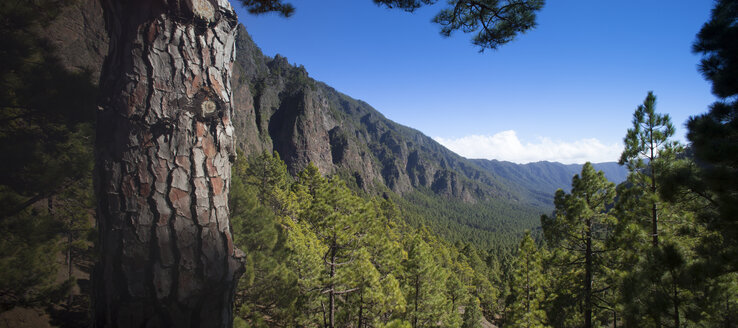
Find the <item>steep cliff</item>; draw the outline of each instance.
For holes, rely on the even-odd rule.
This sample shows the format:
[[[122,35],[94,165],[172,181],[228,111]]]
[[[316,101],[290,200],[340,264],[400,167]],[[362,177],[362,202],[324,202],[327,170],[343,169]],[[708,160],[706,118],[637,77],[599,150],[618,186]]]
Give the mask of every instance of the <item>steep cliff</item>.
[[[237,146],[246,154],[265,151],[277,151],[293,174],[313,162],[323,174],[338,174],[352,187],[372,195],[386,194],[402,202],[415,223],[427,223],[424,218],[432,217],[439,230],[452,230],[472,232],[486,231],[476,236],[478,240],[490,239],[489,233],[514,233],[538,225],[539,214],[550,209],[555,188],[568,188],[572,175],[578,172],[578,166],[569,166],[557,163],[536,163],[521,165],[505,162],[466,159],[455,154],[420,132],[389,120],[367,103],[342,94],[324,83],[313,80],[304,67],[291,64],[285,57],[277,55],[273,58],[264,55],[243,26],[239,26],[236,41],[236,57],[232,79],[234,116],[233,120]],[[81,0],[79,4],[66,9],[60,19],[47,29],[48,36],[59,48],[59,54],[70,69],[90,69],[96,77],[107,50],[107,41],[100,6],[96,0]],[[622,176],[622,169],[615,166],[612,170]]]
[[[237,107],[236,128],[239,146],[246,152],[276,150],[294,173],[312,162],[325,174],[339,174],[364,191],[377,192],[386,188],[401,194],[427,187],[437,194],[469,202],[501,197],[512,200],[521,200],[516,190],[499,181],[473,163],[453,153],[419,131],[392,122],[365,102],[353,99],[320,82],[310,79],[304,67],[292,65],[280,54],[272,58],[264,56],[241,25],[239,32],[237,55],[237,68],[234,73]]]
[[[93,79],[97,82],[104,59],[108,52],[109,40],[106,30],[101,6],[99,0],[82,0],[71,3],[68,7],[64,8],[62,12],[50,25],[45,28],[44,33],[50,42],[55,46],[57,54],[67,68],[73,71],[86,70],[91,71]]]

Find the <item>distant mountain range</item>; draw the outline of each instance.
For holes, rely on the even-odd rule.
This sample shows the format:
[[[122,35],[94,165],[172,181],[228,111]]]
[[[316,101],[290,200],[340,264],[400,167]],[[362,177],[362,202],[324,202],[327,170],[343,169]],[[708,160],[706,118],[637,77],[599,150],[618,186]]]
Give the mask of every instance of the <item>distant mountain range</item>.
[[[277,151],[294,174],[312,162],[325,174],[336,174],[345,179],[349,185],[370,195],[383,195],[397,199],[411,223],[428,225],[453,239],[472,239],[479,243],[508,234],[515,234],[538,225],[538,216],[552,208],[553,193],[559,188],[568,189],[573,175],[579,172],[581,165],[540,162],[521,165],[509,162],[463,158],[417,130],[393,122],[366,103],[343,94],[323,83],[311,79],[304,67],[291,65],[286,58],[278,55],[273,58],[265,56],[249,36],[243,25],[238,26],[236,61],[232,75],[233,104],[236,112],[233,119],[238,145],[246,154],[264,151]],[[99,3],[93,0],[85,0],[65,12],[47,33],[58,47],[61,58],[72,69],[86,68],[98,75],[107,44]],[[627,171],[615,163],[602,163],[595,166],[615,182],[624,181]]]
[[[557,189],[561,188],[566,191],[570,190],[573,175],[580,173],[583,164],[565,164],[554,162],[543,161],[525,164],[518,164],[505,161],[478,159],[470,160],[488,172],[517,185],[523,186],[530,196],[545,203],[550,203],[553,195]],[[604,172],[607,179],[618,184],[627,178],[628,172],[626,168],[615,162],[593,163],[596,170]]]
[[[273,58],[264,56],[248,35],[244,27],[240,25],[234,81],[239,81],[234,87],[237,112],[236,117],[239,146],[247,151],[276,150],[294,173],[312,161],[326,174],[341,174],[361,189],[370,192],[387,188],[401,195],[422,188],[429,188],[436,194],[466,202],[484,201],[491,198],[543,205],[550,204],[554,191],[559,188],[568,189],[573,175],[579,172],[582,165],[541,162],[520,165],[505,161],[466,159],[452,152],[429,137],[416,130],[393,122],[366,103],[343,94],[323,83],[313,80],[302,66],[298,67],[289,64],[286,58],[279,55]],[[604,170],[608,178],[616,182],[624,181],[627,171],[615,163],[596,164],[597,169]]]

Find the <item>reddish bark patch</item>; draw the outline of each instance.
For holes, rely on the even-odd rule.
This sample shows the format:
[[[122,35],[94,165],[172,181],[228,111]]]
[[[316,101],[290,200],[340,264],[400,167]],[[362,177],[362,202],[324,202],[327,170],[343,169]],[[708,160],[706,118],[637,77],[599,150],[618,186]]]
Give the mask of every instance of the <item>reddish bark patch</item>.
[[[153,23],[149,24],[147,34],[147,39],[148,43],[152,43],[155,40],[158,33],[158,26],[156,22],[151,22]]]
[[[227,243],[227,250],[229,255],[233,255],[234,253],[234,246],[231,234],[229,233],[225,233],[225,235]]]
[[[202,147],[205,154],[209,159],[215,156],[216,152],[217,152],[212,136],[208,135],[202,140]]]
[[[190,85],[186,85],[186,91],[188,98],[193,98],[195,94],[199,91],[202,85],[203,80],[202,77],[198,74],[193,77],[191,81]]]
[[[217,73],[217,71],[213,69],[209,69],[208,73],[210,84],[214,92],[219,96],[223,94],[224,93],[224,89],[221,83],[218,78],[216,71]]]
[[[218,177],[213,177],[211,178],[210,178],[212,189],[213,187],[213,194],[215,195],[219,195],[223,193],[224,182],[222,178]]]
[[[157,222],[157,226],[167,226],[169,223],[169,219],[172,217],[169,215],[159,213],[159,218]]]
[[[206,127],[204,123],[197,121],[196,124],[196,136],[199,138],[201,138],[205,136],[206,132]]]
[[[212,158],[208,158],[206,159],[206,163],[207,175],[210,177],[214,177],[218,175],[217,170],[214,165],[213,162]]]
[[[177,214],[183,216],[187,218],[191,218],[190,202],[190,197],[189,192],[185,191],[175,188],[171,188],[169,195],[169,198]]]
[[[177,156],[175,159],[175,163],[180,167],[184,168],[187,171],[191,170],[190,169],[190,161],[189,157],[185,156]]]

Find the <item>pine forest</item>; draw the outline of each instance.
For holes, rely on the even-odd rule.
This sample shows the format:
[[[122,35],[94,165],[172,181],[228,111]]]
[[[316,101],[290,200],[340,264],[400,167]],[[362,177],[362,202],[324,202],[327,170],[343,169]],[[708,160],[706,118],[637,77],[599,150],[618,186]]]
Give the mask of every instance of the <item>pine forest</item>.
[[[295,6],[276,0],[208,0],[31,0],[0,3],[0,235],[0,327],[351,327],[355,328],[486,327],[738,327],[738,0],[717,0],[692,45],[700,74],[709,82],[716,101],[696,109],[686,123],[686,141],[679,139],[669,109],[660,105],[657,91],[642,90],[642,101],[622,110],[631,113],[632,125],[622,132],[622,152],[617,162],[570,165],[547,162],[526,164],[462,158],[416,130],[394,123],[370,106],[309,77],[305,68],[262,53],[239,22],[234,6],[255,14],[293,15]],[[505,52],[504,45],[533,28],[544,0],[450,0],[433,19],[446,37],[455,31],[471,34],[475,48]],[[432,0],[374,0],[377,6],[409,12],[446,3]]]

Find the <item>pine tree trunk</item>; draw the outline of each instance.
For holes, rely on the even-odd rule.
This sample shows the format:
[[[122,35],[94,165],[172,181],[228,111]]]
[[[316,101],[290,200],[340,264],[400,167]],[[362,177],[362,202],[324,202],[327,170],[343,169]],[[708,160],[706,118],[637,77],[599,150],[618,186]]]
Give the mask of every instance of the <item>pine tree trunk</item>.
[[[420,279],[419,274],[415,274],[415,285],[414,303],[413,324],[413,328],[417,328],[418,326],[418,316],[419,304],[420,283]]]
[[[584,318],[585,322],[583,327],[588,328],[592,327],[592,279],[593,281],[592,272],[593,268],[592,249],[592,222],[588,218],[586,221],[586,238],[585,261],[585,295]]]
[[[358,317],[358,328],[362,328],[364,326],[363,321],[363,288],[360,292],[359,310]]]
[[[653,128],[650,128],[650,151],[649,164],[651,172],[651,189],[652,197],[655,197],[657,191],[656,184],[655,169],[654,162],[655,158],[654,149],[655,147],[653,137]],[[659,243],[658,228],[657,206],[655,198],[652,203],[652,245],[654,249],[657,248]]]
[[[529,317],[530,313],[530,289],[531,289],[529,273],[530,267],[530,255],[526,254],[526,301],[525,308],[527,317]]]
[[[101,0],[110,39],[109,51],[101,75],[101,100],[98,114],[96,156],[96,190],[98,197],[99,260],[94,271],[94,325],[99,327],[228,327],[232,325],[232,308],[236,281],[242,270],[242,253],[233,246],[227,201],[230,184],[231,162],[234,158],[230,78],[235,52],[234,42],[237,17],[227,0]]]
[[[675,328],[679,328],[680,326],[679,304],[678,291],[678,286],[676,282],[673,283],[674,287],[674,293],[673,291],[674,302],[674,306],[673,304],[674,310],[674,326]]]
[[[613,310],[613,328],[617,328],[618,326],[618,320],[617,311]]]
[[[67,232],[67,248],[66,252],[67,272],[68,274],[67,279],[71,279],[72,275],[73,266],[73,262],[72,245],[73,239],[71,227]],[[73,297],[72,293],[67,294],[67,301],[66,305],[68,310],[71,309],[72,305]]]
[[[335,328],[335,286],[334,281],[335,275],[336,253],[337,249],[336,240],[337,239],[335,232],[333,236],[333,241],[331,245],[330,268],[330,279],[329,302],[329,328]]]

